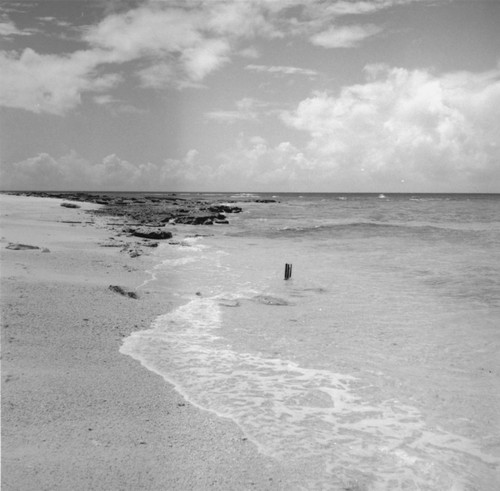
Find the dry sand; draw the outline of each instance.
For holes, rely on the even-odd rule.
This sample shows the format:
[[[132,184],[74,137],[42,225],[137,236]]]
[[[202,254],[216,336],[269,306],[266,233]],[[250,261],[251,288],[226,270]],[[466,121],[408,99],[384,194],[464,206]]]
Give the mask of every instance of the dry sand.
[[[146,279],[145,271],[153,260],[151,256],[132,258],[115,248],[102,248],[98,244],[109,239],[111,233],[99,221],[91,225],[92,217],[84,211],[97,205],[80,203],[81,209],[62,208],[58,199],[0,195],[1,218],[2,391],[2,490],[88,490],[291,489],[278,463],[258,453],[235,424],[188,404],[169,384],[131,358],[118,352],[122,339],[134,330],[147,328],[155,317],[169,310],[172,300],[141,290],[139,299],[125,297],[109,290],[111,283],[132,290]],[[6,250],[8,243],[20,243],[41,247],[35,250]]]

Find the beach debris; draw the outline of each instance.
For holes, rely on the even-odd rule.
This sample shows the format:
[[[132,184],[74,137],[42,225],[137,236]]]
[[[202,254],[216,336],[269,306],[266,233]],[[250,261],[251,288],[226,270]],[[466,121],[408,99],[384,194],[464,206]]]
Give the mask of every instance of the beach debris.
[[[154,241],[148,240],[144,240],[142,243],[143,246],[147,247],[154,248],[158,247],[159,243]]]
[[[88,224],[93,224],[96,222],[92,221],[88,221],[74,220],[60,220],[59,223],[75,224],[79,224],[83,225]]]
[[[118,247],[128,247],[128,243],[121,241],[115,240],[115,239],[111,237],[109,241],[100,242],[98,245],[101,247],[111,247],[109,248]]]
[[[39,250],[40,248],[41,247],[24,244],[16,243],[9,243],[6,247],[6,249],[15,250]]]
[[[117,285],[109,285],[109,289],[114,292],[119,294],[125,296],[135,299],[138,299],[138,295],[135,292],[131,291],[127,291],[123,288]]]
[[[284,279],[287,280],[292,277],[292,264],[285,263],[285,274]]]
[[[63,202],[60,206],[68,208],[80,208],[80,205],[74,204],[76,203]]]

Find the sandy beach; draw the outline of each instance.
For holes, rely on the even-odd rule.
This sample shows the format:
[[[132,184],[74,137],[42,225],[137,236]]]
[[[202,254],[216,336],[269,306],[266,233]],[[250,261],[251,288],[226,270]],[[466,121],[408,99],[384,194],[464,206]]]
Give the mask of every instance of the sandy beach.
[[[13,490],[266,489],[290,489],[278,463],[261,455],[232,421],[222,419],[189,404],[164,380],[119,351],[123,338],[136,329],[147,329],[154,318],[168,310],[172,300],[141,289],[138,300],[109,290],[111,284],[133,292],[144,280],[154,258],[148,255],[132,258],[115,248],[98,246],[111,237],[103,218],[95,219],[85,211],[98,205],[79,203],[81,208],[64,208],[58,199],[1,195],[1,297],[2,319],[2,490]],[[40,249],[7,249],[8,244],[32,245]]]

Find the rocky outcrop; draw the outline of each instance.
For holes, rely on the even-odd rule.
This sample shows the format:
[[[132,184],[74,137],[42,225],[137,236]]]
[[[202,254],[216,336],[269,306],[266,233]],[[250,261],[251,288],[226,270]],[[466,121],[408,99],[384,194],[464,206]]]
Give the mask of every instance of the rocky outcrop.
[[[177,216],[171,219],[172,223],[178,224],[201,225],[213,225],[216,216],[212,215],[208,215],[202,214],[200,215],[196,214],[194,215],[183,215]]]
[[[237,206],[221,205],[213,205],[208,208],[209,211],[217,213],[240,213],[242,210],[242,208]]]
[[[90,202],[102,205],[99,209],[86,211],[86,213],[96,216],[103,216],[108,218],[108,227],[119,235],[125,233],[132,237],[137,237],[142,239],[163,240],[172,238],[172,233],[164,229],[165,224],[188,225],[227,225],[229,221],[225,214],[236,214],[242,212],[242,208],[233,204],[242,202],[224,198],[223,202],[215,200],[199,199],[193,195],[189,198],[178,196],[174,193],[165,194],[161,193],[155,194],[111,193],[107,194],[96,192],[11,192],[7,194],[57,198],[65,200],[61,205],[70,208],[79,208],[78,204],[67,202]],[[133,258],[143,253],[141,246],[155,247],[144,243],[133,248],[123,247]],[[265,199],[247,199],[246,202],[255,202],[268,203],[277,201]],[[75,223],[94,224],[93,220],[89,222],[80,221]]]

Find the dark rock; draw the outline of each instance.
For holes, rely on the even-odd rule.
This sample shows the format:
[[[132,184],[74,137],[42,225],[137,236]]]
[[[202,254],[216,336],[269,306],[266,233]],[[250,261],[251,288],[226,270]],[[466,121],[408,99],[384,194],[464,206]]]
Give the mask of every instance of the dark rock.
[[[134,299],[138,299],[138,295],[134,292],[125,290],[121,287],[117,285],[110,285],[109,288],[112,291],[121,295],[129,297]]]
[[[219,205],[213,205],[208,208],[210,212],[221,213],[240,213],[243,209],[237,206]]]
[[[60,206],[68,208],[80,208],[80,205],[78,205],[74,203],[63,202]]]
[[[128,229],[128,232],[132,234],[133,236],[150,239],[159,240],[169,239],[172,238],[172,233],[163,229],[147,227],[142,227],[134,229]]]
[[[202,225],[213,224],[213,220],[215,219],[215,215],[181,215],[183,216],[178,216],[174,218],[174,222],[177,224]]]

